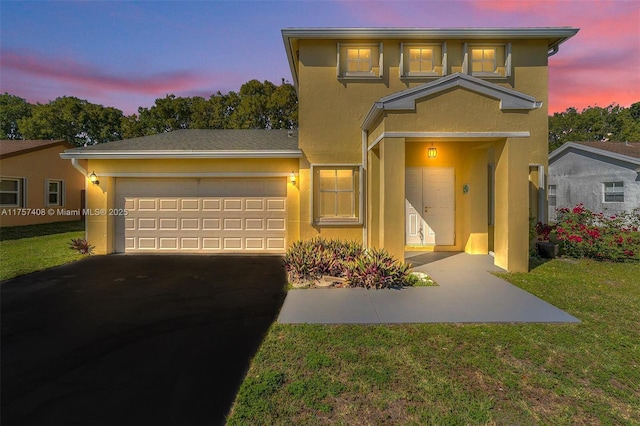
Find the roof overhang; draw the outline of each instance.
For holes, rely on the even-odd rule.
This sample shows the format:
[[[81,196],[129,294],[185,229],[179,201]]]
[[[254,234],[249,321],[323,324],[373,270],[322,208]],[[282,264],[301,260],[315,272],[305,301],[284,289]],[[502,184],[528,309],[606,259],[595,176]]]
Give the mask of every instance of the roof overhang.
[[[297,59],[296,54],[298,39],[325,39],[348,40],[376,39],[437,40],[455,39],[478,40],[501,39],[507,40],[524,39],[547,39],[548,50],[557,52],[559,46],[577,33],[580,29],[569,27],[537,27],[515,28],[372,28],[286,28],[281,30],[284,43],[295,87],[298,87],[298,76],[296,64]]]
[[[302,158],[302,150],[215,150],[195,151],[191,150],[141,151],[128,150],[116,151],[81,151],[69,150],[60,154],[61,159],[235,159],[249,159]]]
[[[617,153],[606,150],[588,146],[573,142],[567,142],[549,154],[549,162],[550,164],[563,155],[567,151],[572,149],[581,151],[602,156],[636,165],[640,166],[640,158]]]
[[[432,82],[426,83],[382,98],[373,104],[369,112],[361,125],[362,130],[369,130],[372,125],[384,111],[415,111],[417,101],[425,97],[434,95],[453,88],[461,88],[499,100],[501,110],[531,110],[540,108],[543,103],[537,101],[532,96],[461,73],[456,73],[441,78]]]

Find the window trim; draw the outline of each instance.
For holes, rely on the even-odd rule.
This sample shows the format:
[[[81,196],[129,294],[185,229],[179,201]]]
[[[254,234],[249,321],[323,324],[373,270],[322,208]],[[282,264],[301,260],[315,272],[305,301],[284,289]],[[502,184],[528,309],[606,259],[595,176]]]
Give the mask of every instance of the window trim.
[[[463,43],[463,53],[462,72],[468,75],[480,78],[484,78],[505,79],[511,76],[512,72],[511,59],[511,43]],[[474,48],[479,49],[495,49],[496,53],[495,65],[496,69],[500,68],[501,64],[497,59],[497,48],[503,48],[504,52],[504,75],[497,72],[472,72],[473,60],[469,58],[471,52]]]
[[[48,207],[49,206],[55,206],[62,207],[64,204],[64,181],[59,179],[45,179],[45,201],[44,205]],[[57,192],[50,192],[50,183],[57,183],[58,188]],[[57,194],[57,202],[51,202],[49,197],[53,194]]]
[[[310,224],[320,226],[346,226],[363,225],[363,168],[361,163],[316,163],[310,165],[310,187],[311,191],[310,202]],[[357,212],[354,218],[345,218],[341,217],[329,218],[323,218],[317,217],[316,209],[319,205],[319,190],[315,190],[318,184],[315,180],[315,173],[316,169],[332,169],[345,168],[350,168],[358,173],[358,181],[354,186],[353,206],[357,208]]]
[[[374,79],[382,79],[384,66],[383,55],[383,42],[378,43],[337,43],[336,70],[336,78],[343,80],[357,80],[362,79],[367,80]],[[361,49],[371,48],[371,65],[372,71],[368,72],[349,72],[345,69],[341,69],[341,50],[344,49],[352,49],[356,48]],[[374,64],[374,48],[378,48],[378,73],[373,72]],[[344,58],[345,68],[347,68],[347,62],[348,58]]]
[[[400,50],[399,73],[401,79],[416,79],[434,77],[441,77],[447,75],[447,45],[446,41],[441,43],[400,43]],[[436,57],[435,50],[440,47],[441,55],[441,61],[442,73],[438,73],[437,71],[413,73],[409,70],[405,70],[404,62],[405,64],[405,49],[410,49],[413,48],[418,48],[425,49],[430,48],[432,51],[433,63],[434,71],[437,65],[435,59]]]
[[[26,178],[17,177],[1,176],[0,180],[15,181],[17,182],[16,198],[17,204],[0,204],[0,207],[7,208],[15,207],[16,208],[22,208],[26,206]],[[4,193],[14,193],[14,191],[0,191]]]
[[[624,181],[612,181],[610,182],[603,182],[603,203],[621,203],[625,202],[624,197]],[[607,201],[607,195],[613,196],[615,198],[616,196],[620,196],[623,198],[620,200],[613,200]],[[611,185],[612,191],[607,191],[608,184]]]
[[[557,184],[548,184],[547,188],[548,204],[550,206],[557,206]],[[553,200],[553,205],[552,202],[552,198]]]

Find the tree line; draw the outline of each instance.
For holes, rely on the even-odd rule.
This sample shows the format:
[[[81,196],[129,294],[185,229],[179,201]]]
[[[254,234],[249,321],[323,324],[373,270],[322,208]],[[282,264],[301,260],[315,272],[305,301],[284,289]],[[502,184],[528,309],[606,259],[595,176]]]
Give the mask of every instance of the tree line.
[[[252,80],[242,85],[239,92],[215,93],[207,99],[203,97],[176,97],[173,93],[157,99],[152,107],[138,107],[138,113],[126,116],[119,109],[97,105],[75,97],[64,96],[44,104],[30,104],[25,99],[6,93],[0,95],[0,138],[15,139],[63,139],[76,146],[80,146],[167,132],[180,129],[292,129],[298,127],[298,101],[294,87],[283,79],[279,87],[268,81]],[[590,106],[579,111],[572,107],[549,117],[549,152],[570,141],[640,141],[640,101],[626,108],[614,103],[605,107]]]
[[[157,99],[151,108],[140,107],[137,114],[125,115],[118,109],[95,104],[75,97],[63,96],[44,104],[31,104],[24,99],[8,93],[0,94],[0,138],[13,139],[63,139],[76,146],[83,146],[183,129],[292,129],[298,126],[297,98],[294,87],[283,80],[279,87],[268,81],[252,80],[242,85],[239,92],[222,93],[218,91],[207,99],[199,96],[189,97],[178,97],[172,94]]]

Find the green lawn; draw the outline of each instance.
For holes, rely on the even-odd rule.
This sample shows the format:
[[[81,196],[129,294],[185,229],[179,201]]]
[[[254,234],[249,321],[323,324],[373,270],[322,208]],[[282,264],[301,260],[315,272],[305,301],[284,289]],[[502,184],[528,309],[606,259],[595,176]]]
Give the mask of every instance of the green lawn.
[[[0,280],[5,280],[18,276],[75,261],[85,257],[70,249],[68,244],[72,238],[84,238],[84,231],[77,230],[79,222],[62,222],[55,224],[36,225],[20,227],[3,228],[0,232]]]
[[[603,263],[588,261],[555,260],[539,266],[530,273],[504,274],[504,278],[579,318],[581,324],[471,325],[435,325],[431,324],[378,326],[273,325],[255,357],[237,396],[228,422],[233,425],[254,424],[511,424],[640,424],[640,265]]]

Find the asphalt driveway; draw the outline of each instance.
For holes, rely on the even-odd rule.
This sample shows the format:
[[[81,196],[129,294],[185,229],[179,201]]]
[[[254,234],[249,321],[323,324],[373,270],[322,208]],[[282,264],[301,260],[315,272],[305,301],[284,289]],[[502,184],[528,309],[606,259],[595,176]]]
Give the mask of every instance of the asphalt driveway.
[[[285,272],[280,257],[176,256],[93,256],[76,263],[10,280],[1,284],[1,425],[169,425],[222,424],[253,355],[284,301]]]

